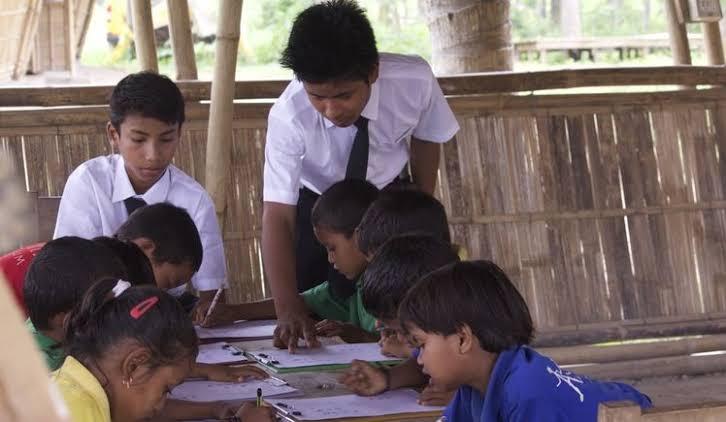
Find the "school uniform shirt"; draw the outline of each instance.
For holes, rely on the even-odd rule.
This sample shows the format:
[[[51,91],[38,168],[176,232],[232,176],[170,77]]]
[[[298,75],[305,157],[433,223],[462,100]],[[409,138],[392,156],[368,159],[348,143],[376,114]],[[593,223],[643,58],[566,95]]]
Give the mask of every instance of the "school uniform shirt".
[[[61,200],[55,229],[54,238],[65,236],[77,236],[90,239],[99,236],[112,236],[129,216],[123,201],[131,196],[143,199],[148,204],[167,202],[185,209],[191,216],[199,232],[203,248],[203,260],[199,270],[192,279],[194,287],[201,291],[214,290],[226,285],[226,266],[222,238],[211,198],[200,184],[173,165],[169,165],[161,178],[145,194],[137,195],[132,186],[125,169],[123,157],[117,154],[93,158],[83,163],[71,173],[66,183]],[[170,290],[177,295],[184,291],[184,286]]]
[[[309,310],[313,312],[321,318],[343,322],[352,324],[368,332],[372,333],[376,332],[376,319],[366,311],[363,305],[360,287],[360,281],[356,283],[356,293],[342,300],[331,291],[329,283],[327,281],[300,294]]]
[[[72,422],[111,422],[110,407],[107,395],[98,380],[87,368],[72,356],[68,356],[61,367],[51,374],[51,379],[58,388],[69,410]]]
[[[37,330],[29,317],[26,321],[26,328],[31,334],[36,344],[42,353],[47,366],[50,371],[55,371],[62,365],[66,355],[60,343]]]
[[[546,422],[551,421],[596,422],[599,403],[603,402],[629,400],[636,403],[643,408],[648,408],[653,405],[648,397],[627,384],[612,382],[600,382],[562,369],[550,359],[525,346],[521,346],[501,352],[493,368],[485,395],[469,386],[460,387],[452,402],[446,408],[444,414],[447,422],[491,422],[500,421],[504,422],[531,421]]]
[[[381,53],[378,79],[372,85],[369,99],[361,115],[368,119],[369,153],[366,179],[380,188],[385,187],[399,175],[409,160],[408,138],[412,136],[420,140],[438,143],[447,142],[458,132],[459,126],[428,63],[420,57]],[[345,178],[346,169],[357,128],[353,125],[344,128],[336,126],[314,109],[301,82],[295,79],[288,85],[269,112],[265,155],[263,200],[292,205],[297,204],[299,189],[304,186],[319,194],[335,183]]]
[[[37,243],[16,250],[0,257],[0,270],[4,275],[14,295],[16,302],[25,315],[27,314],[23,294],[23,287],[25,275],[32,260],[40,249],[44,246],[44,243]]]

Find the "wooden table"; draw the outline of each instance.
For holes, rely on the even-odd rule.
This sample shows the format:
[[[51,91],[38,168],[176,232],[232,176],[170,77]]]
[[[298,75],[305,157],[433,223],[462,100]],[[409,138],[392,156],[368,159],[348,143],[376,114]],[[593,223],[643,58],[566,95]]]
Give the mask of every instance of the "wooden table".
[[[280,374],[269,372],[275,377],[285,380],[290,385],[300,390],[305,398],[324,397],[328,397],[341,395],[352,394],[349,390],[336,380],[344,370],[335,370],[331,371],[299,372]],[[270,348],[272,344],[271,340],[254,340],[256,341],[236,342],[231,343],[236,347],[242,350],[252,351],[265,348]],[[432,417],[418,417],[405,419],[406,421],[415,422],[432,422],[438,418]],[[337,344],[344,343],[339,338],[320,338],[322,344]],[[349,421],[353,422],[361,418],[344,419],[326,420],[329,422]],[[368,418],[362,418],[366,420],[371,420]]]

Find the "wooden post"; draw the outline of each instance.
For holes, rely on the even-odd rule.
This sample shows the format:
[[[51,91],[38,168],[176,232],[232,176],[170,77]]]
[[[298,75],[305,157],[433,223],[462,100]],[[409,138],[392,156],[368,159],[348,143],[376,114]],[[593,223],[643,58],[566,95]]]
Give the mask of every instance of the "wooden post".
[[[704,38],[704,42],[707,59],[707,63],[710,65],[722,65],[725,63],[723,46],[719,24],[718,22],[703,22],[702,26]]]
[[[75,13],[74,0],[65,0],[64,5],[65,31],[65,56],[67,64],[67,69],[72,77],[75,73],[76,49],[75,24]]]
[[[674,64],[679,65],[688,65],[692,64],[689,43],[685,24],[680,21],[678,17],[678,10],[675,2],[679,0],[665,0],[665,5],[668,24],[669,34]]]
[[[188,0],[167,0],[167,4],[169,16],[170,32],[171,42],[173,50],[173,55],[176,67],[176,80],[196,80],[198,77],[191,28]]]
[[[133,20],[133,29],[136,53],[140,64],[141,70],[148,70],[158,72],[158,67],[151,7],[151,2],[148,0],[132,0],[131,5]]]
[[[232,138],[232,131],[234,88],[237,54],[240,35],[240,25],[242,5],[242,0],[219,0],[219,10],[225,12],[219,14],[216,41],[214,76],[212,83],[212,88],[207,143],[205,183],[206,188],[214,202],[220,226],[224,229],[224,220]]]

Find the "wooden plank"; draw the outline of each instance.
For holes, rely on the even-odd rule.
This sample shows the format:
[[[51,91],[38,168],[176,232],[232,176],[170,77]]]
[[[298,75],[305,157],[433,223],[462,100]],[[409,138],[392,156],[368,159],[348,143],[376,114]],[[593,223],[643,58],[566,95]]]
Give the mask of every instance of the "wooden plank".
[[[470,74],[437,78],[446,96],[491,94],[585,87],[651,85],[726,85],[726,69],[720,66],[669,66],[665,67],[601,68],[567,70],[555,70],[532,72],[499,72]],[[55,86],[40,88],[3,88],[0,92],[0,107],[21,106],[97,105],[106,103],[114,86],[102,86]],[[235,81],[234,99],[246,99],[278,98],[290,80],[271,80],[267,81]],[[185,81],[178,84],[187,102],[210,100],[211,82]]]

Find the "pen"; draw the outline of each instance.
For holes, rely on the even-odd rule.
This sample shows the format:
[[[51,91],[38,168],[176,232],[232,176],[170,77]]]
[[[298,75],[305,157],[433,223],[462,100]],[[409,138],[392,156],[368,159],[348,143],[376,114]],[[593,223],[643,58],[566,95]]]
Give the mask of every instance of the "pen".
[[[211,314],[214,308],[218,302],[220,297],[223,290],[222,286],[217,291],[207,312],[204,318],[208,318]]]

